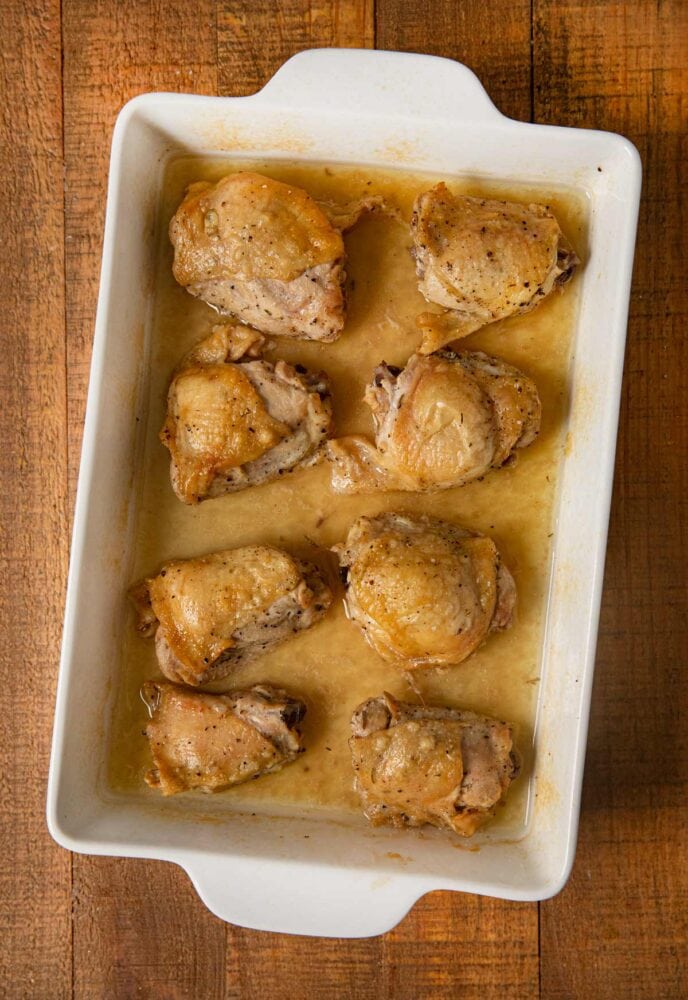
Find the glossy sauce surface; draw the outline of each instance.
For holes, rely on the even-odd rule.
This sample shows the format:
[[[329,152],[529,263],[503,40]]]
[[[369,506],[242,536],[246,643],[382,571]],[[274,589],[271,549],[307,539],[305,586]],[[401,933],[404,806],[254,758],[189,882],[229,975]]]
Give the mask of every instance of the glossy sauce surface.
[[[402,366],[420,341],[413,317],[429,307],[417,289],[408,225],[414,198],[440,177],[333,165],[184,158],[168,165],[161,200],[150,362],[150,398],[136,481],[140,490],[131,582],[155,572],[164,561],[251,543],[274,544],[317,561],[329,572],[337,597],[324,621],[213,686],[218,691],[266,680],[306,699],[309,711],[302,727],[307,752],[284,770],[218,795],[216,808],[269,811],[271,807],[318,808],[334,815],[360,814],[347,744],[351,711],[366,698],[386,690],[404,699],[467,708],[514,723],[525,768],[495,822],[505,837],[523,832],[547,595],[556,482],[563,453],[569,395],[568,370],[577,311],[578,278],[526,315],[495,324],[463,340],[460,348],[494,353],[533,377],[543,402],[541,435],[511,467],[492,472],[483,481],[433,494],[392,493],[343,497],[331,493],[327,463],[283,477],[278,481],[187,508],[173,494],[169,480],[169,457],[158,438],[170,375],[182,356],[219,321],[213,310],[178,287],[172,276],[167,226],[189,182],[218,179],[234,169],[252,169],[301,186],[318,199],[344,201],[380,192],[398,209],[399,219],[368,216],[345,238],[349,259],[348,321],[340,340],[328,345],[273,337],[267,356],[326,370],[332,380],[337,434],[373,433],[372,418],[361,396],[373,370],[382,361]],[[411,679],[380,659],[345,616],[330,546],[343,540],[356,516],[392,510],[429,514],[493,536],[516,580],[520,600],[513,628],[493,636],[464,664],[441,671],[416,671]],[[142,783],[151,758],[142,731],[148,716],[138,693],[144,679],[160,676],[152,642],[136,635],[132,611],[123,622],[122,663],[112,726],[109,779],[115,790],[154,795]],[[585,255],[587,203],[569,192],[488,185],[443,176],[453,189],[467,194],[549,204],[582,259]]]

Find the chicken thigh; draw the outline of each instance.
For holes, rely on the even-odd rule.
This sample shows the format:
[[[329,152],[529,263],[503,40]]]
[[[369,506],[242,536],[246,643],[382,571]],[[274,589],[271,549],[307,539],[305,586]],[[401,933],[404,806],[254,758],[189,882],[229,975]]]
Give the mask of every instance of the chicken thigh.
[[[221,313],[232,315],[266,333],[328,342],[337,339],[344,325],[346,307],[344,292],[346,253],[341,232],[354,224],[363,212],[374,210],[382,204],[381,198],[370,197],[353,206],[320,207],[304,190],[255,173],[239,172],[226,176],[214,185],[206,182],[192,184],[170,223],[169,235],[174,248],[173,277],[193,295],[216,307]]]
[[[360,628],[369,643],[381,657],[407,670],[461,663],[474,652],[490,632],[510,627],[517,595],[513,578],[502,562],[493,540],[437,519],[392,513],[372,517],[362,516],[352,525],[345,544],[336,546],[346,590],[345,605],[348,617]]]
[[[375,445],[360,435],[328,442],[327,452],[332,468],[332,486],[336,493],[360,493],[389,490],[401,490],[421,492],[461,486],[515,459],[515,451],[532,443],[539,432],[541,405],[535,384],[518,369],[482,353],[442,351],[429,356],[413,354],[403,371],[381,363],[366,391],[365,399],[372,411],[376,429]]]
[[[296,559],[284,551],[267,546],[251,545],[213,553],[201,557],[167,563],[157,575],[144,580],[133,588],[131,594],[139,614],[138,630],[145,636],[155,636],[156,655],[163,674],[171,680],[196,685],[224,677],[239,663],[252,659],[265,650],[310,627],[323,617],[332,600],[332,594],[316,567]]]
[[[323,453],[322,445],[332,430],[332,407],[327,376],[279,361],[274,364],[259,357],[263,336],[245,326],[217,325],[210,336],[188,354],[173,377],[168,393],[167,416],[159,437],[171,453],[171,482],[177,497],[188,505],[276,479],[285,472],[317,462]]]
[[[257,685],[249,689],[220,694],[197,692],[169,682],[146,681],[140,693],[149,710],[151,720],[145,731],[150,745],[154,767],[145,776],[146,783],[166,796],[197,788],[207,792],[215,792],[277,770],[295,759],[302,750],[299,731],[296,727],[307,711],[304,703],[269,685]]]
[[[397,827],[416,827],[429,824],[469,837],[492,816],[498,803],[504,799],[511,783],[519,774],[520,760],[513,748],[513,735],[510,725],[463,710],[419,706],[397,701],[386,693],[358,706],[353,715],[350,745],[355,776],[355,788],[361,799],[366,817],[375,825],[388,824]]]
[[[443,182],[416,198],[412,220],[413,249],[420,290],[426,299],[451,311],[443,315],[424,313],[417,319],[423,333],[421,353],[431,353],[450,341],[467,335],[489,323],[531,310],[556,288],[566,284],[580,262],[548,207],[536,204],[523,204],[453,195]]]

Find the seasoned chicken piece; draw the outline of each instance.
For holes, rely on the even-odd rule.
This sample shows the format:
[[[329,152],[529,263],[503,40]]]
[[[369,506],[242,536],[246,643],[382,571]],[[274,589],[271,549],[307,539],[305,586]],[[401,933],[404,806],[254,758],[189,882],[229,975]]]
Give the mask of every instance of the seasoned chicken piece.
[[[284,551],[267,546],[251,545],[165,564],[157,575],[144,580],[133,588],[131,594],[139,614],[138,630],[145,636],[155,636],[156,653],[161,670],[171,680],[196,685],[224,677],[239,663],[252,659],[268,648],[313,625],[324,615],[332,600],[332,595],[316,566],[295,559]]]
[[[214,185],[204,182],[192,184],[170,223],[169,235],[174,248],[173,272],[176,280],[195,296],[217,308],[222,313],[232,315],[266,333],[329,342],[338,338],[345,321],[344,286],[346,254],[341,232],[354,224],[362,213],[379,208],[383,199],[370,197],[352,206],[319,206],[304,190],[249,171],[230,174]]]
[[[263,336],[245,326],[217,325],[209,337],[188,354],[173,377],[168,394],[167,417],[159,436],[171,454],[171,483],[178,498],[189,505],[275,479],[286,472],[318,462],[323,453],[322,445],[332,430],[332,410],[329,382],[324,372],[314,374],[280,360],[274,364],[259,357]]]
[[[307,711],[304,703],[269,685],[259,685],[225,694],[211,694],[195,691],[167,682],[147,681],[140,691],[152,717],[144,733],[149,740],[154,766],[145,776],[146,783],[166,796],[196,788],[209,792],[215,792],[277,770],[295,759],[302,750],[299,731],[296,727]]]
[[[414,354],[403,370],[380,364],[366,390],[365,400],[372,410],[376,431],[375,446],[366,437],[354,436],[329,442],[327,452],[332,468],[332,486],[336,493],[362,493],[387,490],[428,491],[464,485],[515,459],[514,451],[531,444],[539,432],[541,405],[535,384],[519,370],[484,353],[442,351],[429,356]]]
[[[545,206],[536,204],[527,205],[453,195],[443,182],[416,198],[411,225],[419,288],[427,300],[453,311],[445,316],[425,312],[417,318],[423,333],[421,353],[431,353],[450,341],[467,335],[487,324],[534,308],[556,287],[564,285],[571,277],[579,263],[579,259],[563,234],[555,218]]]
[[[352,525],[345,544],[335,546],[346,588],[345,605],[348,617],[356,623],[378,655],[406,669],[452,665],[464,661],[494,631],[510,627],[517,596],[512,576],[502,562],[492,539],[436,519],[392,513],[372,517],[362,516]]]
[[[353,714],[350,746],[355,774],[355,788],[361,798],[366,816],[373,825],[388,824],[397,827],[416,827],[429,824],[469,837],[494,814],[497,804],[504,799],[511,783],[519,774],[520,762],[514,749],[511,727],[505,723],[460,710],[436,707],[423,707],[396,701],[390,694],[384,694],[360,704]]]

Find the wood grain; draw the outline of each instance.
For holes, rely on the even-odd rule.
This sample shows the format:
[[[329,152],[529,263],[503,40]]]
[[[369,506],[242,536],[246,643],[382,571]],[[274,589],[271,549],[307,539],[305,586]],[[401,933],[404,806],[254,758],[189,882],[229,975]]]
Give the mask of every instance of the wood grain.
[[[0,990],[5,997],[71,995],[70,911],[70,858],[50,841],[44,822],[45,791],[67,561],[64,307],[62,203],[62,128],[59,2],[46,3],[27,10],[23,2],[6,3],[0,36],[0,88],[3,104],[0,126],[0,168],[4,189],[0,226],[2,305],[0,323],[3,364],[0,373],[4,439],[0,454],[0,536],[1,542],[0,619],[4,630],[0,647],[0,811],[2,826],[0,833]]]
[[[373,0],[276,0],[243,0],[218,6],[218,85],[220,95],[236,96],[258,91],[286,59],[304,49],[321,47],[366,48],[374,45],[374,27]]]
[[[204,1000],[222,1000],[225,995],[224,959],[225,943],[224,924],[209,914],[199,899],[185,873],[171,864],[120,859],[85,859],[75,868],[73,902],[74,946],[74,998],[122,1000],[141,996],[169,1000],[200,998]]]
[[[490,3],[483,0],[403,0],[376,0],[376,48],[420,52],[455,59],[468,65],[478,76],[496,105],[503,113],[522,120],[529,120],[531,115],[531,93],[530,0]]]
[[[688,854],[686,847],[688,761],[686,643],[686,519],[688,428],[685,334],[688,306],[685,270],[688,243],[683,195],[688,183],[684,149],[686,121],[688,9],[684,3],[537,3],[535,7],[535,112],[538,120],[620,131],[637,144],[644,162],[645,175],[629,333],[617,465],[578,858],[570,884],[558,898],[542,906],[542,995],[548,999],[584,996],[677,998],[688,996]]]
[[[538,996],[537,906],[523,906],[490,899],[473,898],[466,907],[466,897],[455,893],[434,893],[424,898],[398,927],[381,937],[359,941],[289,937],[277,934],[258,934],[230,927],[230,938],[236,946],[229,959],[227,1000],[290,1000],[295,996],[349,1000],[422,1000],[448,997],[475,1000],[504,996],[512,1000],[522,1000]]]
[[[63,2],[65,179],[66,300],[69,415],[70,512],[72,508],[77,473],[97,294],[110,141],[115,118],[123,104],[137,93],[153,90],[215,92],[217,83],[216,62],[215,5],[211,2],[145,2],[91,3],[69,0]],[[225,927],[202,906],[183,872],[175,867],[138,861],[75,857],[73,876],[74,997],[118,998],[135,996],[216,998],[223,996]]]

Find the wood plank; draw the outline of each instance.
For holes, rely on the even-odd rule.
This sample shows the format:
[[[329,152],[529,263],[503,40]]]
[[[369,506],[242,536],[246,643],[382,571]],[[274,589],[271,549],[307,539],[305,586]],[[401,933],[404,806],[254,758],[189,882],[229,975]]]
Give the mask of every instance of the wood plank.
[[[277,934],[261,934],[232,929],[230,938],[234,945],[228,955],[228,1000],[264,1000],[288,1000],[298,994],[310,998],[342,997],[348,1000],[378,1000],[384,996],[398,1000],[418,1000],[425,997],[475,1000],[501,996],[516,1000],[538,996],[537,908],[450,893],[434,893],[423,899],[397,928],[380,938],[350,941],[312,938],[293,938]]]
[[[166,2],[85,3],[80,0],[64,0],[63,13],[65,99],[66,257],[68,346],[70,499],[72,504],[79,456],[98,283],[110,140],[115,117],[122,105],[137,93],[154,90],[212,92],[216,90],[215,4],[206,0],[190,5],[181,0]],[[74,857],[74,989],[76,997],[175,996],[213,998],[224,994],[225,927],[203,907],[182,871],[172,866],[141,861]]]
[[[476,73],[494,102],[503,113],[518,119],[529,120],[531,113],[531,99],[530,0],[502,1],[488,3],[482,0],[409,0],[376,0],[376,48],[426,53],[455,59],[469,66]]]
[[[384,986],[387,968],[383,961],[379,937],[356,941],[253,932],[245,929],[230,927],[228,935],[226,1000],[291,1000],[295,997],[303,997],[309,1000],[339,998],[350,1000],[374,1000],[388,995]]]
[[[220,4],[218,8],[218,85],[220,95],[236,96],[257,92],[287,58],[304,49],[320,47],[372,47],[374,42],[374,0],[247,0],[236,0],[230,4]]]
[[[0,455],[0,528],[1,550],[0,615],[4,637],[0,648],[0,714],[3,722],[0,749],[0,811],[2,815],[0,885],[0,990],[4,996],[67,997],[71,990],[70,908],[70,856],[51,841],[45,825],[45,793],[67,561],[65,380],[60,5],[58,1],[29,5],[13,0],[5,2],[0,37],[0,89],[4,107],[0,125],[0,168],[5,193],[0,221],[0,282],[3,292],[0,328],[3,362],[0,379],[5,434]]]
[[[427,896],[414,908],[408,918],[384,938],[383,952],[388,981],[387,996],[407,1000],[419,998],[460,998],[464,1000],[488,1000],[503,997],[515,1000],[529,1000],[538,996],[538,912],[536,904],[519,904],[449,892],[437,892]]]
[[[681,2],[603,3],[535,0],[535,113],[537,120],[620,131],[639,146],[645,170],[610,537],[578,856],[571,882],[562,894],[542,907],[542,995],[549,1000],[581,996],[678,998],[688,996],[688,858],[685,844],[688,741],[684,721],[688,707],[688,678],[685,671],[687,471],[688,428],[685,338],[688,298],[684,275],[688,246],[682,196],[688,182],[683,146],[688,76],[685,55],[688,44],[688,8]]]
[[[224,967],[225,935],[223,922],[211,915],[200,900],[185,873],[169,863],[87,858],[74,869],[74,997],[86,1000],[127,1000],[134,997],[221,1000],[224,996]]]

